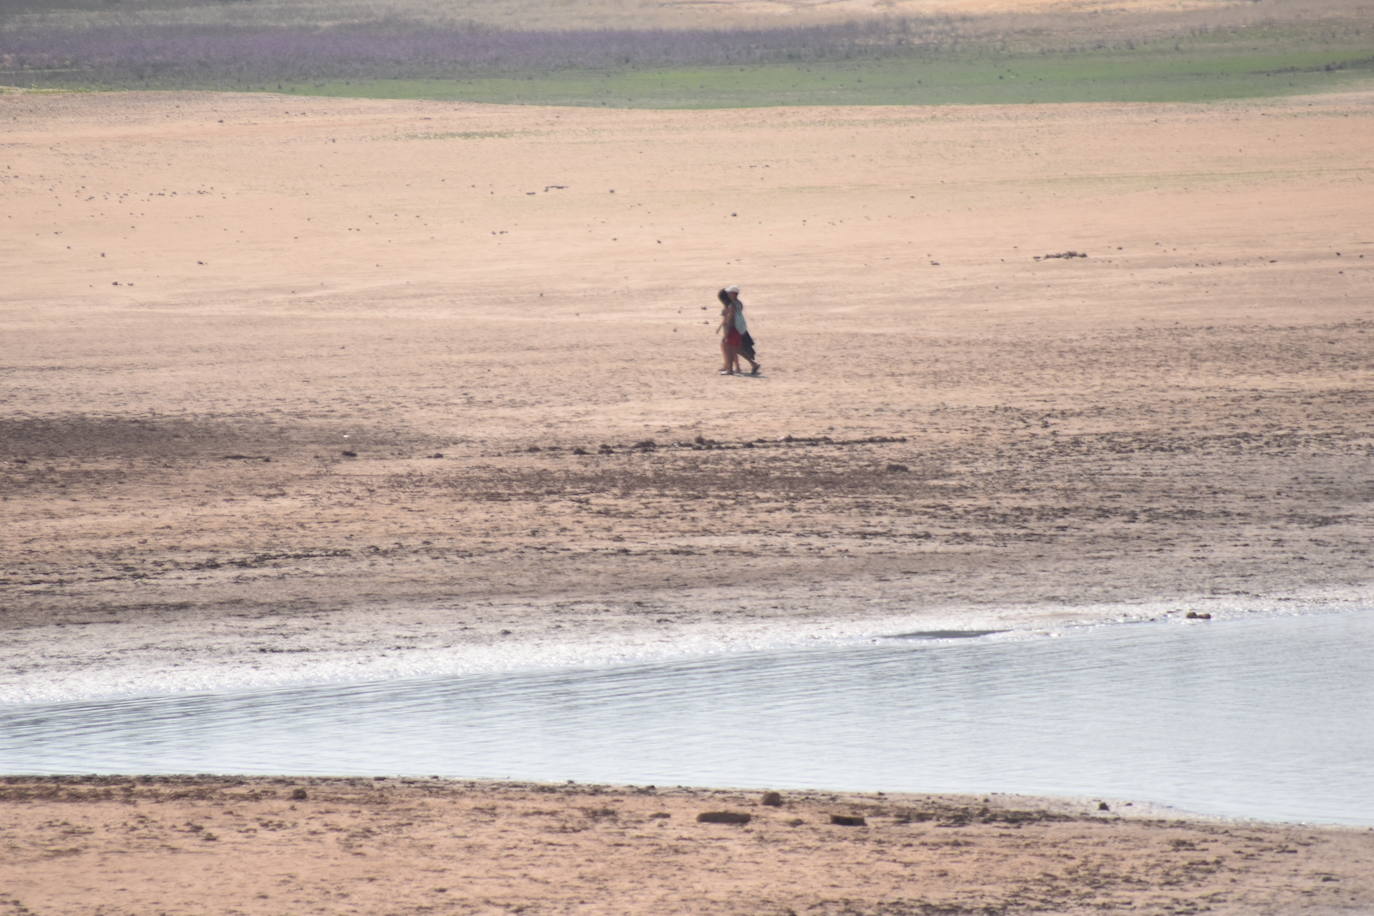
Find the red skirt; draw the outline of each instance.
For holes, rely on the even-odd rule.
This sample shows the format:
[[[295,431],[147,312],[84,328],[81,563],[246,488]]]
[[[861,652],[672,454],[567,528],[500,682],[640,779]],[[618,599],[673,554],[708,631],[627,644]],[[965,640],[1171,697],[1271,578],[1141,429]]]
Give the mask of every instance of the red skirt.
[[[737,350],[740,348],[742,341],[741,335],[737,329],[731,328],[726,333],[725,341],[727,346],[732,350]]]

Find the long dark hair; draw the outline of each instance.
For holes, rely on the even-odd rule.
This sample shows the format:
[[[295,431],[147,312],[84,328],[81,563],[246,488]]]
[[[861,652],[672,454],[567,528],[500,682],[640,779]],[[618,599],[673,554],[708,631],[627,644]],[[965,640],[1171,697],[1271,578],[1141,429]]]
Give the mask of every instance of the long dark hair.
[[[722,305],[728,307],[733,303],[730,295],[723,287],[718,292],[718,298]]]

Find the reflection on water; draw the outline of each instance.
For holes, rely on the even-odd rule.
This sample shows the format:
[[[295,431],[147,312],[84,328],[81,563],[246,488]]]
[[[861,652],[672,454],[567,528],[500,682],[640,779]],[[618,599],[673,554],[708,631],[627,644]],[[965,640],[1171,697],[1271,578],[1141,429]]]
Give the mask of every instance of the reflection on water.
[[[1166,803],[1201,812],[1248,817],[1374,824],[1374,686],[1366,650],[1374,636],[1374,612],[1208,622],[1123,625],[1067,631],[1056,639],[914,633],[872,644],[778,654],[741,654],[666,665],[397,682],[237,694],[0,708],[0,773],[286,773],[308,775],[434,775],[532,780],[902,791],[1006,792],[1094,796]]]

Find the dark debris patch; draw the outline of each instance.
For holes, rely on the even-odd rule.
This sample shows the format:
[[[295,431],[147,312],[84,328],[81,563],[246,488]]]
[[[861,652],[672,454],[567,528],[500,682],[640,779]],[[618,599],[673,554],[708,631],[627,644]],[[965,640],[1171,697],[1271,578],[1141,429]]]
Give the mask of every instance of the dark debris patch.
[[[776,439],[758,438],[750,440],[725,441],[697,435],[694,439],[662,443],[652,439],[639,440],[632,443],[600,443],[593,447],[578,445],[565,449],[568,453],[579,456],[594,454],[609,455],[623,453],[649,453],[663,451],[724,451],[746,449],[793,449],[823,447],[848,447],[884,444],[901,444],[909,441],[906,436],[877,436],[847,439],[824,436],[799,436],[787,435]],[[534,444],[523,447],[519,451],[524,453],[561,452],[564,448],[557,446]],[[889,472],[902,472],[910,469],[903,465],[888,465]]]
[[[976,629],[966,630],[950,630],[929,630],[887,635],[883,638],[891,639],[912,640],[968,639],[978,638],[1008,631],[995,629],[981,630]]]

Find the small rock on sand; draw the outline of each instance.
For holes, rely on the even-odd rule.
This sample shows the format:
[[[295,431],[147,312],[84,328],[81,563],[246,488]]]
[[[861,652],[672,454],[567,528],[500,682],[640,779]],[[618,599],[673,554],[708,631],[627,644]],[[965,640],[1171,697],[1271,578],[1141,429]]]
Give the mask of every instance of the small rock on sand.
[[[699,813],[696,820],[701,823],[715,823],[737,825],[744,825],[750,823],[751,815],[741,812],[713,811]]]

